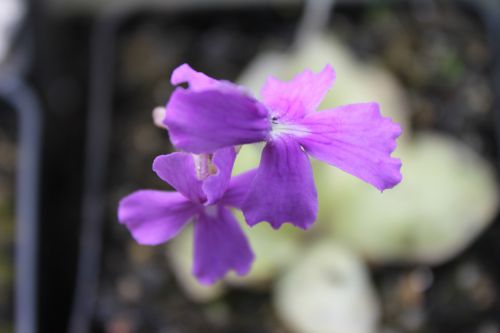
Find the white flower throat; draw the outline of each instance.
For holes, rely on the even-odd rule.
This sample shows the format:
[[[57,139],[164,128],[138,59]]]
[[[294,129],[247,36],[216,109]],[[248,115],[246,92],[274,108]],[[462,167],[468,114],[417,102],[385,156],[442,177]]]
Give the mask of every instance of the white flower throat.
[[[292,135],[298,137],[302,137],[311,134],[310,130],[303,126],[291,123],[285,123],[280,121],[279,117],[275,116],[270,117],[271,125],[271,130],[270,135],[272,139],[281,136],[285,134]]]
[[[213,154],[204,153],[202,154],[193,154],[194,161],[195,165],[196,175],[199,180],[204,180],[210,176],[215,174],[217,173],[217,169],[212,160],[213,158]]]

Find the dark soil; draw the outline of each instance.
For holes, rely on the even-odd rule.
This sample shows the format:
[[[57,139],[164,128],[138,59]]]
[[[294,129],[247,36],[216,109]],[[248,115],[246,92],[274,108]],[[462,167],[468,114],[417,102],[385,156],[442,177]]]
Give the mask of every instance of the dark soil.
[[[231,80],[261,51],[270,48],[284,51],[291,45],[300,14],[300,8],[254,8],[249,10],[187,12],[168,15],[143,13],[131,19],[118,36],[113,122],[110,162],[106,186],[106,213],[104,251],[98,300],[93,323],[96,332],[177,332],[182,333],[209,332],[286,332],[274,315],[268,292],[233,290],[219,300],[205,305],[193,303],[185,296],[175,280],[166,259],[164,246],[149,248],[136,245],[125,228],[118,224],[116,217],[117,201],[125,195],[140,188],[169,189],[150,171],[153,157],[172,151],[166,131],[153,127],[150,114],[154,107],[165,103],[172,89],[168,80],[172,69],[184,62],[210,75]],[[495,132],[492,109],[494,94],[491,82],[491,54],[481,19],[471,12],[451,3],[438,1],[432,6],[375,5],[338,7],[333,15],[331,27],[353,50],[359,57],[377,61],[394,73],[406,91],[412,112],[412,125],[415,130],[435,129],[453,135],[471,146],[492,161],[496,162]],[[500,241],[500,225],[497,220],[464,254],[439,267],[373,267],[372,272],[383,307],[382,332],[387,333],[491,333],[500,332]]]
[[[15,192],[14,185],[17,149],[16,144],[17,124],[15,111],[4,103],[0,101],[0,333],[12,331],[13,312],[12,314],[13,301],[14,255],[13,257],[14,237],[14,194]]]

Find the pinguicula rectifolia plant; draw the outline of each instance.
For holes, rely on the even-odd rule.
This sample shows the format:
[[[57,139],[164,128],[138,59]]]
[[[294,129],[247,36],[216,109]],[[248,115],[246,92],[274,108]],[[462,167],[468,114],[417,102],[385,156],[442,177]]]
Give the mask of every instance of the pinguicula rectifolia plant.
[[[381,191],[393,187],[401,181],[401,161],[391,156],[401,132],[400,126],[382,116],[377,103],[357,103],[317,112],[318,106],[334,82],[335,72],[329,64],[318,74],[307,69],[286,83],[270,76],[261,91],[262,100],[256,99],[243,88],[230,82],[214,79],[184,64],[174,70],[171,79],[173,85],[187,83],[187,88],[180,86],[173,92],[166,106],[162,122],[169,132],[171,143],[181,151],[157,157],[153,163],[153,169],[159,177],[179,192],[144,190],[135,192],[121,200],[118,211],[119,220],[128,228],[139,244],[154,245],[165,242],[176,236],[190,220],[194,226],[194,256],[193,273],[201,283],[210,284],[222,278],[232,269],[242,276],[250,270],[254,256],[246,238],[229,208],[241,209],[247,223],[251,226],[264,221],[277,230],[283,223],[290,223],[305,230],[315,222],[318,209],[318,200],[309,156],[330,164],[361,179]],[[231,178],[232,167],[237,156],[237,145],[265,142],[258,168]]]

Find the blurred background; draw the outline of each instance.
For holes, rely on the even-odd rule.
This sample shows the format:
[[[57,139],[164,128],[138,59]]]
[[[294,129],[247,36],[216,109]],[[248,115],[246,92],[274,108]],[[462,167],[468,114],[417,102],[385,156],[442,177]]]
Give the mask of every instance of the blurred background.
[[[202,332],[275,333],[500,333],[500,223],[498,213],[498,183],[500,131],[500,2],[492,0],[393,0],[204,0],[1,0],[0,5],[0,333],[68,332],[73,333],[187,333]],[[274,232],[267,224],[245,229],[257,257],[250,274],[242,278],[231,275],[213,287],[200,287],[191,275],[191,229],[162,247],[138,246],[116,218],[117,200],[139,188],[168,189],[150,170],[153,157],[173,151],[166,131],[152,125],[151,110],[167,101],[172,90],[169,79],[172,69],[185,62],[214,77],[237,81],[257,95],[268,74],[287,80],[306,67],[317,71],[330,62],[337,72],[337,81],[319,109],[355,102],[378,101],[384,114],[402,124],[404,131],[394,155],[403,159],[403,183],[381,194],[364,183],[333,168],[313,161],[320,200],[319,219],[307,233],[289,226]],[[235,174],[258,165],[261,146],[245,146],[239,154]]]

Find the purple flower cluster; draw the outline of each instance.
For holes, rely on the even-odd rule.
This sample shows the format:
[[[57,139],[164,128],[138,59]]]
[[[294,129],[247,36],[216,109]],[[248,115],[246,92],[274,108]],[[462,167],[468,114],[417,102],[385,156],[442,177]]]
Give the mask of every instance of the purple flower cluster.
[[[401,181],[401,161],[390,156],[401,133],[400,126],[381,116],[378,103],[351,104],[319,112],[315,111],[335,80],[335,71],[328,65],[319,74],[306,70],[287,83],[270,77],[262,89],[262,101],[255,99],[241,87],[226,81],[219,81],[194,70],[186,63],[173,71],[171,81],[175,86],[187,82],[188,88],[177,87],[167,105],[163,123],[169,131],[171,142],[182,152],[156,157],[152,168],[161,179],[175,188],[178,192],[146,190],[137,191],[121,200],[118,211],[120,223],[125,224],[139,243],[153,245],[165,242],[176,236],[190,220],[194,226],[194,258],[193,273],[201,283],[210,284],[222,278],[231,269],[242,275],[249,271],[254,256],[246,238],[238,223],[228,208],[241,209],[249,226],[265,221],[276,229],[287,222],[304,229],[310,227],[316,219],[318,207],[317,195],[309,155],[343,170],[371,184],[381,191],[394,186]],[[232,168],[237,155],[235,146],[265,141],[259,168],[231,177]]]

